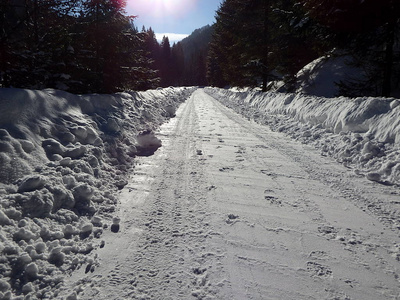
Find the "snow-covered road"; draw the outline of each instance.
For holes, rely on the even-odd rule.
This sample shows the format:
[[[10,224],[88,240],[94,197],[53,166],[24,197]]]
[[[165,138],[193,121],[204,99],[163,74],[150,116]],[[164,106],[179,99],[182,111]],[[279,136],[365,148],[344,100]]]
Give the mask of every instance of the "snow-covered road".
[[[311,148],[241,117],[199,89],[177,110],[177,117],[162,126],[157,136],[162,140],[163,146],[153,156],[139,158],[128,185],[121,191],[119,209],[120,231],[104,233],[105,246],[94,253],[97,257],[91,272],[84,268],[76,271],[66,284],[66,293],[76,289],[80,299],[311,299],[399,299],[400,249],[399,233],[388,224],[388,217],[370,203],[394,203],[399,200],[398,188],[378,184],[359,177],[349,170]]]

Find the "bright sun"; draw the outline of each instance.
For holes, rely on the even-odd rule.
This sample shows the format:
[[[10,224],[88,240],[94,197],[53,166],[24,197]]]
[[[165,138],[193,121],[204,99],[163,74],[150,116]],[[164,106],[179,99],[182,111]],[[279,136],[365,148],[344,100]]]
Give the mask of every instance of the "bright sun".
[[[194,8],[195,5],[198,0],[128,0],[127,3],[129,10],[138,15],[143,15],[155,17],[157,18],[170,16],[176,18],[178,18],[183,15],[190,10]]]

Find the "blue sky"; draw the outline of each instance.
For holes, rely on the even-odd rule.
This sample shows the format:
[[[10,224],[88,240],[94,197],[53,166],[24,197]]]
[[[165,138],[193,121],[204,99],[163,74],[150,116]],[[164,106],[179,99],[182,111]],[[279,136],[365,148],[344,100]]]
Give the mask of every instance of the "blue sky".
[[[219,7],[223,0],[129,0],[126,9],[128,14],[138,16],[135,22],[136,26],[141,29],[143,25],[147,28],[151,27],[157,35],[157,39],[161,39],[163,35],[168,35],[171,43],[179,40],[185,37],[194,31],[194,30],[215,22],[215,12]]]

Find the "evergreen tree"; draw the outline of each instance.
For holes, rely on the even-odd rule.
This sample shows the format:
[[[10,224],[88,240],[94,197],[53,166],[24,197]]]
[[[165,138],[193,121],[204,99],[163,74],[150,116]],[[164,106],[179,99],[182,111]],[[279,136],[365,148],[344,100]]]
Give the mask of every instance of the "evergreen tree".
[[[164,36],[162,40],[160,45],[161,49],[160,56],[160,67],[161,81],[161,85],[162,87],[166,87],[172,85],[172,79],[171,70],[172,66],[171,61],[171,48],[168,36]]]
[[[141,34],[143,42],[143,48],[144,58],[147,59],[148,69],[148,73],[152,75],[146,81],[147,83],[143,89],[149,89],[154,88],[160,85],[160,66],[159,68],[160,52],[161,50],[155,34],[151,27],[147,29],[143,26]]]
[[[318,51],[322,46],[319,45],[319,40],[315,40],[315,31],[311,32],[310,28],[314,26],[306,16],[304,10],[297,2],[297,0],[276,0],[271,7],[271,32],[270,55],[269,59],[274,63],[273,66],[278,77],[284,81],[286,90],[292,92],[295,90],[296,74],[308,63],[319,57]]]
[[[237,35],[240,31],[240,23],[236,12],[238,12],[240,2],[237,0],[225,0],[221,5],[217,12],[216,19],[215,29],[210,46],[209,60],[207,73],[208,75],[208,80],[211,85],[221,86],[221,82],[228,82],[232,84],[239,82],[237,76],[243,72],[239,72],[240,64],[237,60],[239,56],[240,51],[236,51],[235,47],[236,43]]]
[[[161,49],[159,44],[156,38],[156,36],[152,28],[147,29],[147,31],[144,27],[142,31],[144,34],[144,43],[145,49],[147,52],[147,57],[152,60],[152,65],[154,69],[159,71],[160,67],[159,62],[161,53]]]
[[[123,15],[123,8],[120,1],[104,0],[88,0],[83,3],[83,9],[76,28],[76,39],[73,46],[77,55],[77,67],[73,76],[81,79],[82,87],[87,87],[94,92],[112,92],[122,87],[118,85],[123,81],[122,74],[123,61],[127,59],[123,46],[130,42],[135,42],[132,40],[133,30],[129,19]]]
[[[174,43],[171,49],[171,62],[172,66],[173,66],[171,71],[172,79],[172,84],[175,86],[182,86],[184,83],[184,77],[183,79],[185,67],[184,54],[182,45],[179,41],[178,43]]]

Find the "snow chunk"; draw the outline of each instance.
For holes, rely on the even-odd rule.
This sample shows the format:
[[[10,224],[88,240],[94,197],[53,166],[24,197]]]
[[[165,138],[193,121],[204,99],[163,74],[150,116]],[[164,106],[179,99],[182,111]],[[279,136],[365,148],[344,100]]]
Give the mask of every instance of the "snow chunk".
[[[46,182],[46,178],[44,176],[38,175],[33,175],[24,178],[18,188],[18,192],[20,193],[29,192],[43,188]]]
[[[381,175],[379,173],[373,172],[371,172],[367,174],[367,179],[369,180],[378,182],[381,181]]]
[[[76,292],[75,291],[73,292],[66,297],[66,300],[77,300],[78,298],[78,296]]]
[[[52,194],[48,190],[44,189],[41,191],[37,191],[25,193],[17,196],[17,202],[21,205],[23,214],[26,216],[35,217],[48,217],[53,208],[54,199]]]
[[[35,149],[35,145],[30,141],[26,140],[21,140],[19,141],[21,145],[21,146],[25,152],[30,153]]]
[[[143,156],[149,156],[153,155],[156,150],[160,147],[162,146],[161,140],[157,138],[153,132],[149,130],[140,133],[137,137],[138,146],[137,147],[138,155]]]
[[[29,230],[25,228],[21,228],[16,232],[14,234],[14,240],[19,241],[24,240],[26,241],[33,240],[37,239],[38,236]]]
[[[12,224],[11,220],[8,217],[1,209],[0,212],[0,225],[8,225]]]
[[[82,157],[86,152],[86,147],[77,143],[77,146],[65,147],[59,142],[52,138],[48,138],[50,139],[47,139],[42,142],[42,146],[50,159],[54,154],[55,154],[59,155],[63,157],[69,157],[74,159]]]
[[[65,258],[65,254],[61,252],[62,247],[56,247],[52,249],[48,259],[49,263],[53,264],[59,267],[60,266],[64,264]]]
[[[23,284],[22,290],[23,294],[27,295],[28,294],[34,291],[35,291],[34,284],[33,286],[32,282],[30,282],[28,283],[24,285]]]
[[[93,224],[89,223],[86,223],[82,225],[81,230],[82,233],[91,233],[93,230]]]
[[[0,279],[0,292],[4,292],[3,293],[8,291],[8,289],[9,291],[11,287],[9,283],[4,279]]]
[[[91,203],[91,199],[94,193],[94,192],[93,188],[86,183],[82,183],[75,187],[72,192],[76,204],[75,205],[76,208],[81,211],[85,211],[90,205]]]

